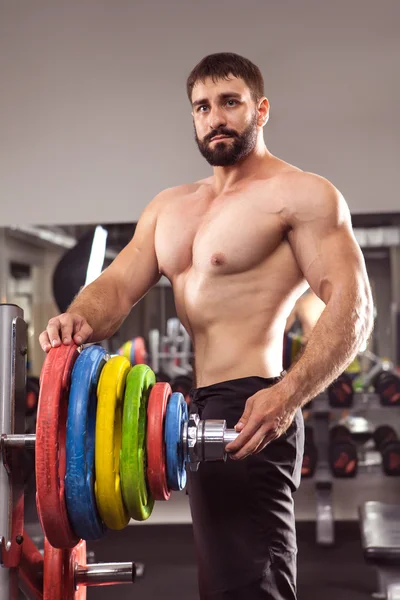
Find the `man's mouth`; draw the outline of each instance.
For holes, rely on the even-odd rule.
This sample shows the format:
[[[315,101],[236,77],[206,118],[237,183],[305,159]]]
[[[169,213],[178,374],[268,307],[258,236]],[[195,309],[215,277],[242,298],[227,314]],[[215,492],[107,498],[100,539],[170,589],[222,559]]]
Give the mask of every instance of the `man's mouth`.
[[[224,135],[221,135],[213,137],[210,141],[216,141],[225,139],[229,139],[231,136]]]

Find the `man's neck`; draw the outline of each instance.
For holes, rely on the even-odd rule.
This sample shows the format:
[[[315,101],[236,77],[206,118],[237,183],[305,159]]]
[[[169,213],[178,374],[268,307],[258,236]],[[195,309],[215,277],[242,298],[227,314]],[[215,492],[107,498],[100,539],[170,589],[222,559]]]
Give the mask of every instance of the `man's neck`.
[[[257,144],[254,150],[244,159],[235,165],[226,167],[214,167],[213,182],[214,191],[217,196],[233,189],[240,183],[247,179],[254,178],[255,174],[269,162],[274,158],[262,140],[262,144]]]

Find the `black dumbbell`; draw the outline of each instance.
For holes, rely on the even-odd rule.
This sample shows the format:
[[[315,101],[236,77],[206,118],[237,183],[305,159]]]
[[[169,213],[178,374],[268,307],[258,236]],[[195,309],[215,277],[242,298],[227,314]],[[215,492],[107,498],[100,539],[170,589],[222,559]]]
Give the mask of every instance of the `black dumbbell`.
[[[328,390],[328,396],[330,404],[333,408],[347,408],[351,407],[353,403],[354,393],[352,381],[349,375],[343,372],[336,380],[329,385]]]
[[[377,450],[381,453],[383,470],[386,475],[393,476],[400,476],[400,441],[396,432],[390,425],[381,425],[374,432],[373,436]]]
[[[178,375],[170,381],[170,384],[173,392],[180,392],[184,397],[187,403],[190,404],[190,398],[189,393],[193,386],[193,380],[191,375]]]
[[[309,478],[314,475],[318,460],[318,456],[317,449],[314,442],[314,433],[312,427],[308,426],[305,426],[305,441],[303,461],[302,465],[301,474],[303,478]]]
[[[330,431],[329,458],[330,466],[333,476],[341,478],[349,478],[357,476],[358,462],[357,447],[352,438],[351,433],[348,428],[343,425],[335,425]]]
[[[170,376],[166,373],[162,371],[160,371],[156,373],[156,381],[159,382],[165,382],[169,383],[170,379]]]
[[[379,395],[382,406],[400,406],[400,377],[391,371],[383,371],[377,375],[374,381],[374,388],[377,394]]]

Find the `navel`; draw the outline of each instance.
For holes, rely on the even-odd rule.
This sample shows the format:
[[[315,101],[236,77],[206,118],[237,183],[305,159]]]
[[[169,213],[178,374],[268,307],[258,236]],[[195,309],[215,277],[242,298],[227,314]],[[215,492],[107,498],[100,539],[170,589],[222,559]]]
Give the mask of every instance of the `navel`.
[[[211,264],[217,266],[221,266],[225,264],[226,262],[226,258],[224,254],[222,253],[216,253],[212,255],[211,260]]]

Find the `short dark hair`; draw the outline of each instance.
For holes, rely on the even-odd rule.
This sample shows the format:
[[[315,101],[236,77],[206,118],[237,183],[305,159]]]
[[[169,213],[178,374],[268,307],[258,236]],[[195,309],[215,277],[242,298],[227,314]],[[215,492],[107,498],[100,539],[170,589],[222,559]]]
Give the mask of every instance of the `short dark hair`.
[[[217,53],[206,56],[198,63],[191,72],[187,80],[186,88],[188,97],[191,102],[192,98],[192,92],[195,85],[198,81],[204,82],[206,78],[211,77],[214,82],[223,79],[227,79],[231,76],[243,79],[248,86],[251,92],[253,100],[257,101],[264,96],[264,81],[260,69],[248,59],[234,53]]]

